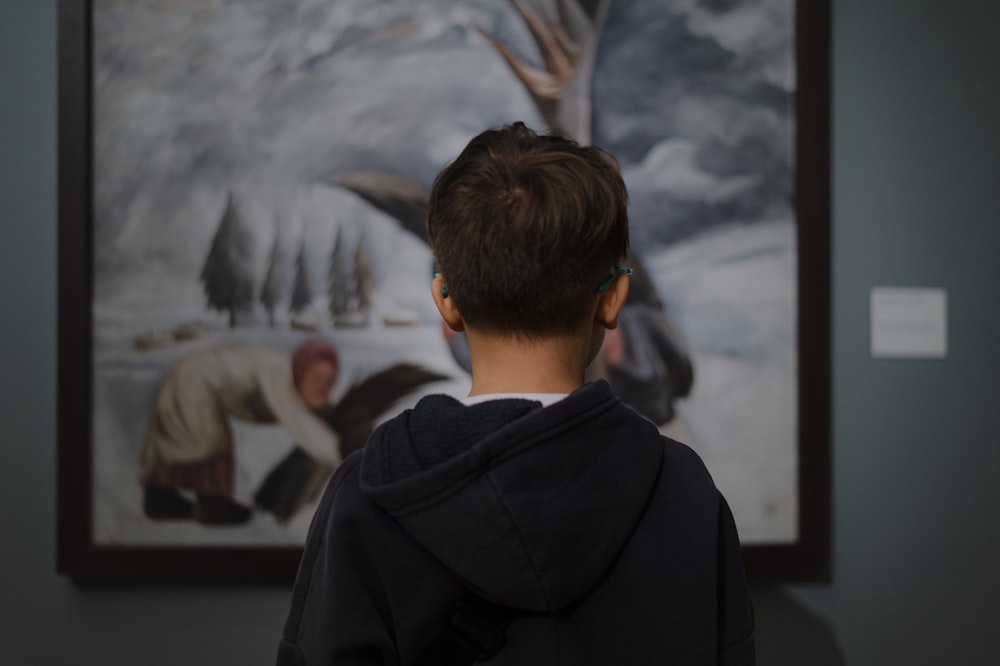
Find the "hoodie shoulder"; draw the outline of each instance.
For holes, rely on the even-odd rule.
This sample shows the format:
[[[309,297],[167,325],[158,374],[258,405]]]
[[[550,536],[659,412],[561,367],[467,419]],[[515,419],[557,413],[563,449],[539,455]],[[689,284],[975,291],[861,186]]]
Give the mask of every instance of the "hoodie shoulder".
[[[694,475],[698,478],[710,484],[714,488],[714,481],[703,460],[697,452],[688,445],[665,436],[661,436],[664,447],[664,464],[682,468],[686,474]]]

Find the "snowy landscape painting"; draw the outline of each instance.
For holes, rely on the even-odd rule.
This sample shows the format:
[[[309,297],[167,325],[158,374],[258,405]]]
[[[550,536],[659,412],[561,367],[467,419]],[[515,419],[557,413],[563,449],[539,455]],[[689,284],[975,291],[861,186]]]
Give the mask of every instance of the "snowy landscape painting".
[[[797,77],[795,0],[295,0],[91,0],[92,189],[89,323],[90,327],[89,538],[96,548],[297,547],[303,543],[322,483],[378,423],[433,391],[462,395],[471,382],[463,339],[447,334],[428,292],[435,265],[422,228],[427,196],[435,175],[481,130],[518,120],[607,149],[619,159],[630,196],[634,293],[590,378],[606,378],[628,404],[699,453],[731,506],[745,546],[793,546],[800,536],[800,237],[804,223],[797,205]],[[166,487],[195,475],[231,502],[219,507],[186,490],[151,497],[147,486]],[[328,400],[313,406],[301,381],[315,359],[329,362]],[[174,447],[181,431],[215,443],[196,452]],[[296,389],[273,396],[270,380]]]

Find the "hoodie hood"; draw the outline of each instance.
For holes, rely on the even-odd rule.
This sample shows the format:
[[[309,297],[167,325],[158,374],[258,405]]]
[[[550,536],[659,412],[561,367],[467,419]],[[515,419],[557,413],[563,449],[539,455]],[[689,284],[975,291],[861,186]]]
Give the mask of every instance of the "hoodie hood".
[[[496,400],[467,407],[447,396],[431,396],[377,429],[365,449],[361,467],[361,489],[368,498],[394,518],[410,536],[482,596],[494,602],[529,612],[555,612],[569,605],[590,591],[612,564],[638,522],[654,490],[665,450],[657,428],[616,399],[606,382],[589,383],[549,408],[528,400]]]

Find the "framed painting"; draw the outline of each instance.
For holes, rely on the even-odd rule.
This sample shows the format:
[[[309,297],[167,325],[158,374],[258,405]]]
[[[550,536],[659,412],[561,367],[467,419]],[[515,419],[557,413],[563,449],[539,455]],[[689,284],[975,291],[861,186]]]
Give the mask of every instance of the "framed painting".
[[[428,293],[434,263],[422,227],[432,178],[481,130],[517,120],[607,149],[619,159],[630,193],[633,287],[620,327],[591,369],[592,379],[606,379],[625,402],[700,454],[734,511],[750,575],[818,581],[829,576],[830,504],[829,460],[828,3],[767,0],[624,2],[617,0],[390,0],[300,0],[289,4],[260,0],[61,0],[59,7],[59,570],[81,581],[290,583],[319,493],[343,457],[360,449],[375,425],[429,393],[467,392],[470,380],[465,340],[445,332]]]

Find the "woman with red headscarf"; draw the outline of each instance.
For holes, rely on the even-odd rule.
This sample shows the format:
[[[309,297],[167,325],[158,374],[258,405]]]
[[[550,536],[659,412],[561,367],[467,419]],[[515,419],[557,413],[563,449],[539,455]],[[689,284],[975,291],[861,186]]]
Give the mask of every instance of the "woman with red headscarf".
[[[140,481],[145,488],[144,511],[152,519],[193,519],[206,524],[240,524],[250,519],[253,509],[234,500],[234,444],[229,418],[260,424],[280,423],[290,431],[298,445],[313,458],[335,468],[341,461],[338,437],[317,414],[327,406],[339,372],[339,358],[333,346],[323,340],[310,340],[297,347],[291,356],[270,348],[231,346],[196,351],[177,362],[166,375],[142,447]],[[180,489],[194,492],[194,502],[181,494]]]

